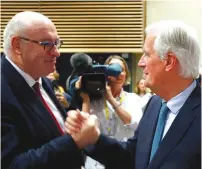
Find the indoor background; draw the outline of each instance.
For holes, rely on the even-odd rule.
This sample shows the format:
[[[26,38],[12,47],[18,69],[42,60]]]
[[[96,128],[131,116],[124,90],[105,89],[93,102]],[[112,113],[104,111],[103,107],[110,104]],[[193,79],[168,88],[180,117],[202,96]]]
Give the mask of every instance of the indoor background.
[[[6,1],[1,1],[1,37],[6,24],[10,17],[19,11],[28,10],[39,11],[50,17],[56,25],[59,34],[65,42],[65,44],[61,50],[61,57],[58,59],[57,68],[60,74],[60,84],[65,85],[66,77],[68,77],[72,70],[69,59],[73,53],[80,52],[84,52],[90,55],[93,59],[103,65],[105,59],[111,54],[118,54],[125,58],[131,71],[132,80],[132,84],[126,88],[129,91],[134,91],[135,83],[142,77],[142,70],[137,67],[138,61],[142,54],[142,47],[144,39],[144,31],[145,26],[159,20],[166,19],[177,19],[181,20],[195,28],[201,48],[202,48],[202,0],[160,0],[152,1],[154,0],[144,1],[140,0],[136,1],[135,0],[115,1],[67,1],[47,1],[43,0],[33,1],[14,1],[8,0]],[[1,39],[1,54],[2,52],[2,37]]]

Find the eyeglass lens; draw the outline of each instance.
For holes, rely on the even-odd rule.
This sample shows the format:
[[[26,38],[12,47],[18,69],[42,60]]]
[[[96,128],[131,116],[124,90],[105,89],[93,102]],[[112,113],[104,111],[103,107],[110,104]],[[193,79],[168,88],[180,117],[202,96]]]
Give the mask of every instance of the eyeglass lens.
[[[62,44],[62,41],[60,40],[55,41],[57,42],[44,42],[42,43],[44,46],[44,50],[46,51],[50,51],[55,45],[57,49],[61,49],[60,48]]]

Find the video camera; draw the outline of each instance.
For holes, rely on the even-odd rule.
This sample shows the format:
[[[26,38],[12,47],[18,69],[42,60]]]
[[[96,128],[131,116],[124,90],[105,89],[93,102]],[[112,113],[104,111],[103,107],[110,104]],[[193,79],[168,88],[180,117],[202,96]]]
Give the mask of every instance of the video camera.
[[[68,89],[72,90],[76,90],[74,88],[75,83],[78,79],[79,76],[82,76],[81,83],[81,88],[80,90],[89,94],[89,96],[93,97],[95,98],[100,96],[105,92],[106,84],[109,75],[110,76],[116,77],[122,72],[122,68],[120,64],[100,65],[99,64],[93,65],[92,62],[92,58],[86,54],[84,53],[77,53],[73,55],[72,55],[70,59],[71,66],[74,68],[66,83],[67,91]]]

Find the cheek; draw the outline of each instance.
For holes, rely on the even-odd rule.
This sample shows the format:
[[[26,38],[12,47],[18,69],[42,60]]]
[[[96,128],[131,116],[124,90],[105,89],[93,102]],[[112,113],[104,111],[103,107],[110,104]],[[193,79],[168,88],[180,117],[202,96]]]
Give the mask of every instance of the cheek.
[[[110,80],[111,82],[116,80],[116,78],[115,77],[109,76],[108,78],[109,82]]]
[[[40,71],[46,68],[46,65],[44,63],[43,56],[40,54],[36,52],[35,53],[31,53],[33,54],[28,57],[28,62],[27,60],[28,64],[26,65],[29,65],[30,69],[35,69],[35,71]]]
[[[126,74],[127,73],[123,72],[119,75],[119,78],[123,78],[122,79],[126,78]]]
[[[42,58],[38,53],[34,53],[30,59],[32,63],[36,66],[37,66],[41,65],[42,59]]]
[[[163,70],[157,67],[156,67],[152,69],[151,70],[149,74],[148,83],[152,85],[160,84],[161,82],[162,76],[163,78],[163,72],[162,74]]]

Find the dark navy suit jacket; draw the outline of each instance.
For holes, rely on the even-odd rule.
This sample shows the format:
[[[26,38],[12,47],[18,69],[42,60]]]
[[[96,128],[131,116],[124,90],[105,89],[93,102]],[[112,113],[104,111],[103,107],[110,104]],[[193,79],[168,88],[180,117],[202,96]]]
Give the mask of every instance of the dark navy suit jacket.
[[[167,133],[160,144],[158,149],[151,162],[149,162],[152,143],[155,130],[157,122],[159,112],[161,105],[161,100],[158,96],[154,96],[150,101],[144,115],[134,136],[125,143],[116,141],[115,139],[109,138],[103,135],[101,135],[96,145],[94,146],[88,147],[86,154],[105,164],[107,169],[201,169],[201,88],[197,83],[197,86],[187,100],[183,106],[180,110],[178,114]]]
[[[77,148],[72,138],[66,134],[62,136],[58,130],[51,116],[34,92],[34,90],[28,85],[24,79],[8,61],[2,57],[1,62],[1,132],[2,136],[1,141],[1,148],[2,168],[7,169],[69,169],[80,168],[82,161],[81,152]],[[46,78],[42,78],[42,85],[64,117],[66,117],[66,113],[57,100],[53,92],[50,81]]]

